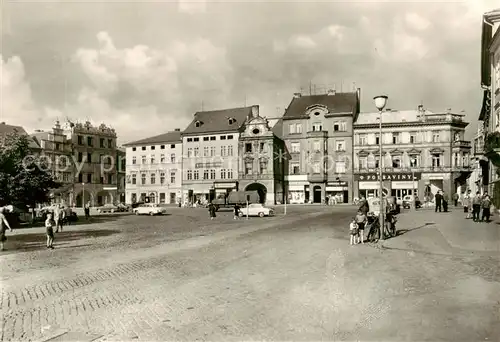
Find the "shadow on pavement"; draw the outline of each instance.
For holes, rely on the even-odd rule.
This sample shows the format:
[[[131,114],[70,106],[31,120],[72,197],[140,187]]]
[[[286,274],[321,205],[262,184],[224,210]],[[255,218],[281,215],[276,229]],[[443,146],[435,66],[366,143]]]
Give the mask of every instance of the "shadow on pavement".
[[[78,217],[78,221],[74,222],[71,222],[71,224],[65,224],[64,227],[78,226],[87,224],[98,223],[102,223],[114,221],[125,216],[129,216],[130,214],[103,214],[101,215],[91,216],[89,221],[84,218],[86,217]],[[39,228],[44,227],[44,222],[38,221],[34,223],[27,223],[16,226],[18,227],[13,227],[14,229],[18,229]]]
[[[428,222],[420,226],[408,229],[401,229],[396,231],[396,237],[399,236],[403,235],[409,232],[423,228],[427,226],[433,225],[436,223],[432,222]]]
[[[24,252],[36,250],[46,249],[46,233],[31,233],[29,234],[21,234],[9,236],[7,237],[6,246],[7,250],[11,252]],[[71,231],[55,233],[54,246],[67,244],[85,238],[95,238],[109,236],[120,232],[116,230],[83,230],[79,231]],[[77,246],[68,246],[64,248],[82,247],[86,245],[79,245]]]

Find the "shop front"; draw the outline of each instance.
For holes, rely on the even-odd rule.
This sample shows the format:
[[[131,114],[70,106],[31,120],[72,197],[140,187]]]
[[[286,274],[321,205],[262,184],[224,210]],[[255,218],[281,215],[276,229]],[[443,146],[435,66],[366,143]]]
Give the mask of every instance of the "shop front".
[[[405,196],[414,194],[418,196],[419,181],[422,177],[421,173],[413,172],[391,172],[389,173],[384,173],[382,180],[383,181],[382,186],[384,196],[390,195],[401,199]],[[354,178],[358,185],[358,197],[364,196],[365,198],[378,197],[380,189],[380,178],[378,173],[363,173],[361,174],[356,174]]]
[[[334,201],[336,203],[348,203],[349,201],[349,194],[348,183],[345,181],[340,181],[336,182],[328,182],[326,188],[326,195],[330,204],[333,204],[330,202]]]
[[[210,194],[208,198],[209,201],[217,198],[221,198],[221,197],[225,198],[229,192],[234,191],[238,191],[239,185],[240,184],[236,181],[231,181],[225,182],[221,181],[223,182],[215,182],[213,183],[213,187],[210,192]]]
[[[288,204],[303,204],[309,202],[309,183],[307,179],[307,175],[290,175],[285,178],[288,182],[287,186],[288,198]]]

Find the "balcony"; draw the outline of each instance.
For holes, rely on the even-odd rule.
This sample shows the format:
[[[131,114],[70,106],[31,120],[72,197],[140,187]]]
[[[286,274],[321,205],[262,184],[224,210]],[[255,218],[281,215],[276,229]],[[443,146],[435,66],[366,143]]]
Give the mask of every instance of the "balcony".
[[[471,146],[471,142],[469,141],[461,140],[457,140],[453,142],[453,146],[456,147],[465,147],[470,148]]]
[[[307,138],[327,138],[328,134],[328,132],[326,131],[310,131],[308,132],[307,133]]]
[[[324,182],[326,181],[328,177],[326,173],[324,172],[318,173],[314,173],[310,172],[307,177],[309,182],[313,183],[316,182]]]

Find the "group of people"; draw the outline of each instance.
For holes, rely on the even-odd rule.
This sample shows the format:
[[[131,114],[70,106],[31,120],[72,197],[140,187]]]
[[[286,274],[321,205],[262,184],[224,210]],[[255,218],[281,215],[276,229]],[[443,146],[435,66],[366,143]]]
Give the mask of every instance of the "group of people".
[[[464,213],[467,214],[465,218],[468,219],[472,218],[474,222],[490,222],[491,210],[492,201],[487,191],[482,196],[478,190],[473,198],[469,189],[463,198],[462,202],[464,209]],[[468,211],[472,208],[472,212]],[[482,215],[480,214],[482,210]]]
[[[448,212],[448,198],[447,194],[441,191],[438,191],[435,196],[435,212]]]

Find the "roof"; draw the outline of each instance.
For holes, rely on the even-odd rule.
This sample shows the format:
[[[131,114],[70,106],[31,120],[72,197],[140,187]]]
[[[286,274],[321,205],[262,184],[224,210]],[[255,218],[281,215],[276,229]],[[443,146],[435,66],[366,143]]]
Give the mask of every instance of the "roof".
[[[278,138],[283,139],[283,119],[279,119],[276,123],[272,128],[272,131]]]
[[[181,142],[181,132],[179,131],[171,131],[166,133],[154,136],[131,142],[122,145],[125,146],[142,145],[151,144],[166,143]]]
[[[455,117],[463,117],[466,115],[461,114],[442,112],[433,112],[429,110],[425,109],[424,112],[427,119],[426,121],[421,121],[419,118],[420,113],[419,110],[405,110],[401,111],[395,110],[387,110],[383,112],[382,117],[382,123],[385,124],[419,123],[427,123],[441,122],[447,115],[451,115]],[[354,125],[368,125],[377,124],[379,119],[379,112],[372,112],[368,113],[360,113]]]
[[[253,106],[248,107],[233,108],[218,110],[196,112],[192,121],[184,131],[183,134],[194,134],[219,132],[234,131],[238,131],[243,125],[248,117],[251,115]],[[235,119],[235,122],[230,124],[229,118]],[[196,128],[196,123],[197,121],[201,122],[200,126]]]
[[[302,95],[299,97],[294,97],[285,112],[284,118],[300,117],[304,116],[308,107],[314,105],[322,105],[328,108],[329,113],[351,113],[355,116],[357,109],[357,93],[354,92],[344,93],[336,93],[332,95],[325,94],[321,95]]]
[[[29,140],[29,146],[30,148],[39,149],[40,147],[39,143],[36,140],[29,136],[25,129],[23,127],[14,125],[9,125],[5,123],[1,122],[3,123],[0,123],[0,140],[1,140],[5,139],[7,135],[17,132],[19,134],[28,136]]]

